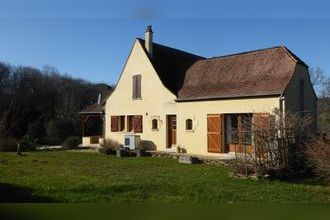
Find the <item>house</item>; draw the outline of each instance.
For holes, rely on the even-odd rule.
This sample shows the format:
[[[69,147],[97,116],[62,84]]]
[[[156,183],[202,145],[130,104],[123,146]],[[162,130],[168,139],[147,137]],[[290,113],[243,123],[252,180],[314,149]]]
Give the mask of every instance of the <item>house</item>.
[[[308,67],[305,63],[284,46],[275,47],[211,58],[207,58],[158,44],[153,42],[153,32],[151,26],[147,27],[144,40],[137,37],[135,41],[115,89],[106,102],[105,109],[105,138],[113,139],[123,144],[125,133],[132,132],[141,136],[143,146],[148,149],[155,149],[161,151],[174,150],[179,146],[185,149],[189,153],[205,155],[234,152],[234,147],[241,141],[231,136],[231,132],[242,130],[242,124],[248,120],[267,122],[275,108],[281,111],[302,112],[312,114],[314,121],[313,125],[316,129],[316,105],[317,99],[309,78]],[[252,145],[250,138],[247,145]]]

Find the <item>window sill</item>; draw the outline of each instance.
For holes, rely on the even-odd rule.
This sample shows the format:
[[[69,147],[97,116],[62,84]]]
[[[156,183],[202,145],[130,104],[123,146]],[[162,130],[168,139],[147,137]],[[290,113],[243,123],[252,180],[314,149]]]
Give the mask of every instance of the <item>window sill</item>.
[[[142,98],[132,98],[133,101],[140,100],[142,100]]]
[[[159,131],[159,129],[152,129],[152,131]]]
[[[193,130],[186,130],[186,132],[193,133],[195,131]]]

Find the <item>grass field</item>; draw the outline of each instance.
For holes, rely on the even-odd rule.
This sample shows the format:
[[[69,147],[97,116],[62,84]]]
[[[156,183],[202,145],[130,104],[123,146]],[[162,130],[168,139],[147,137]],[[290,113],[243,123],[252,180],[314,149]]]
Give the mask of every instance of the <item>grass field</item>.
[[[330,187],[298,184],[276,181],[259,181],[248,179],[241,179],[232,176],[229,168],[201,164],[193,165],[185,165],[173,160],[147,157],[141,158],[119,158],[93,153],[83,153],[58,151],[59,152],[41,152],[27,153],[23,156],[18,156],[13,153],[0,153],[0,202],[162,202],[246,202],[330,202]]]

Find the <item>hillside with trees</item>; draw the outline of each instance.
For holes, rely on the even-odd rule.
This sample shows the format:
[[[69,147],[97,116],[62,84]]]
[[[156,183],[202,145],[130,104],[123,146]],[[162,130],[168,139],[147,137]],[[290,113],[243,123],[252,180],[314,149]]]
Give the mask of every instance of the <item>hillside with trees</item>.
[[[112,88],[105,84],[94,84],[82,79],[75,79],[69,76],[59,73],[55,68],[49,67],[45,67],[41,70],[36,68],[23,66],[14,66],[0,62],[0,140],[3,142],[14,142],[27,135],[32,139],[38,142],[38,144],[53,145],[61,144],[68,136],[81,136],[81,118],[78,112],[84,107],[96,102],[99,93],[108,93]]]

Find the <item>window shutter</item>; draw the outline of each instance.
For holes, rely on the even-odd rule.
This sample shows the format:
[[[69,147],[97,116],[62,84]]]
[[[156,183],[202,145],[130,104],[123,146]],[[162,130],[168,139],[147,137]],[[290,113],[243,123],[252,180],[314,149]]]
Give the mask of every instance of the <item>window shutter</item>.
[[[265,129],[269,129],[270,127],[270,114],[268,113],[254,113],[253,116],[253,124],[254,128],[259,130],[262,129],[262,130]]]
[[[118,127],[118,116],[111,116],[111,131],[113,132],[117,132],[119,130]]]
[[[133,122],[134,128],[134,132],[137,133],[142,133],[143,131],[142,120],[142,116],[140,115],[138,116],[134,116]]]
[[[136,75],[136,98],[141,98],[141,75]]]
[[[121,127],[117,130],[124,131],[125,129],[125,116],[121,116],[117,117],[119,118],[119,123],[118,123],[120,126]]]
[[[137,88],[136,90],[137,82],[136,84],[137,78],[137,76],[135,75],[133,75],[132,80],[132,98],[135,99],[137,98],[137,93],[136,95]]]
[[[128,131],[130,132],[134,130],[133,124],[134,116],[128,116],[127,119],[127,123]]]

